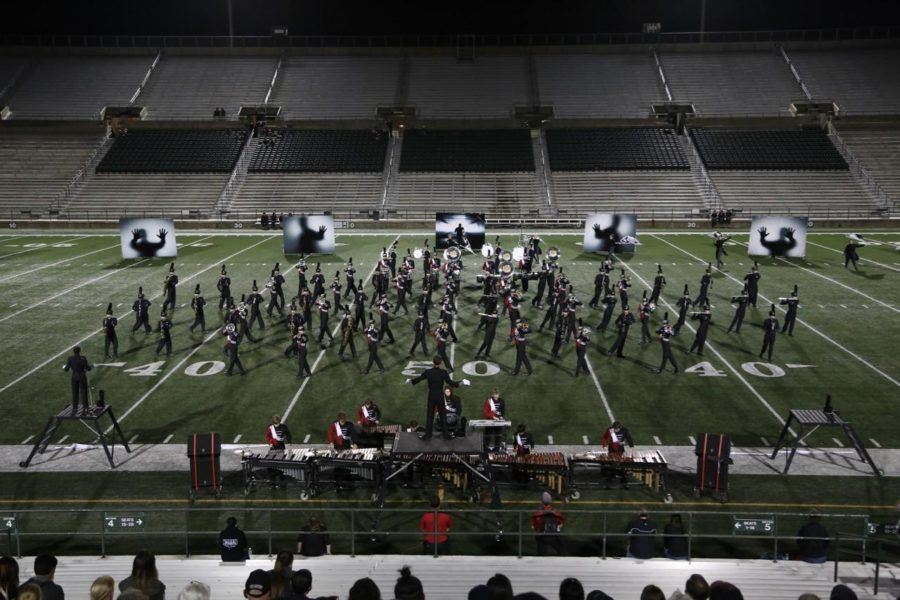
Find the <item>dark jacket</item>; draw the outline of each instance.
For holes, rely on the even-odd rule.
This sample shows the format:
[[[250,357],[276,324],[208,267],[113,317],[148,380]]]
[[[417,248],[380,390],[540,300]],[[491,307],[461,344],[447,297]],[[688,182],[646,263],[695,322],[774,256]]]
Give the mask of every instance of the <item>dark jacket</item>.
[[[458,387],[460,382],[454,382],[450,377],[447,371],[439,367],[433,367],[426,370],[419,376],[410,380],[413,385],[427,379],[429,392],[429,399],[435,401],[442,400],[444,384],[454,387]]]
[[[631,555],[636,558],[645,559],[653,558],[656,554],[655,539],[657,532],[656,527],[647,519],[638,518],[627,525],[626,532],[629,536],[629,543],[628,550]]]
[[[19,589],[20,593],[25,584],[36,584],[41,590],[41,596],[42,600],[64,600],[65,596],[63,588],[45,576],[35,575],[26,581]]]

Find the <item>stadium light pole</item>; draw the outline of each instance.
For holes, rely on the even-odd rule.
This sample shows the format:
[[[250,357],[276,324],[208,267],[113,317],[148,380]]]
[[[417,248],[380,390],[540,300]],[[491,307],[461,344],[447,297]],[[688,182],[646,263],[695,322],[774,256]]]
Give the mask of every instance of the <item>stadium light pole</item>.
[[[701,0],[700,23],[699,27],[700,37],[701,44],[704,40],[705,34],[705,30],[706,10],[707,0]]]
[[[233,19],[232,0],[227,0],[228,24],[229,47],[233,47]]]

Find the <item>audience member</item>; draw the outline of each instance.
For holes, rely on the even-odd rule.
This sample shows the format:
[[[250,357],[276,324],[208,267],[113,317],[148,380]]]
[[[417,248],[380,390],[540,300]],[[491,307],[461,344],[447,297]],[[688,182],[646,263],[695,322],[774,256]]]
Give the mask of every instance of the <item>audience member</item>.
[[[815,594],[811,593],[804,593],[799,596],[798,600],[821,600],[819,596]]]
[[[25,583],[18,591],[18,600],[42,600],[41,588],[36,583]]]
[[[814,538],[828,538],[828,530],[820,523],[818,515],[810,515],[808,522],[799,529],[797,536],[799,539],[798,544],[801,560],[810,563],[819,564],[827,562],[827,555],[828,539],[811,539]]]
[[[295,557],[291,551],[283,550],[277,553],[274,567],[269,573],[271,580],[271,598],[276,599],[283,598],[286,594],[290,593],[291,579],[293,572],[292,565]]]
[[[137,589],[144,593],[151,600],[164,600],[166,586],[159,581],[158,574],[155,563],[155,556],[151,553],[147,551],[139,551],[135,556],[130,577],[123,580],[119,583],[119,590],[123,592],[129,589]]]
[[[370,578],[366,577],[357,580],[350,589],[348,595],[348,600],[381,600],[381,595],[380,590],[375,582]]]
[[[687,580],[685,584],[685,589],[684,593],[677,590],[669,600],[708,600],[709,596],[709,585],[704,577],[699,574],[692,574]]]
[[[652,558],[656,555],[655,540],[657,532],[656,528],[649,519],[646,509],[642,509],[638,518],[629,523],[626,529],[629,538],[629,542],[626,556],[631,558],[646,559]]]
[[[269,573],[260,569],[256,569],[251,572],[246,580],[243,594],[246,599],[252,598],[256,600],[271,600],[271,579]]]
[[[143,592],[135,588],[130,588],[121,592],[116,598],[116,600],[149,600],[148,596]]]
[[[495,600],[496,597],[491,589],[487,585],[479,584],[470,589],[467,595],[467,600]]]
[[[19,586],[19,567],[17,561],[13,558],[9,556],[3,556],[0,560],[0,597],[4,600],[12,600],[16,598]]]
[[[219,548],[222,562],[241,562],[249,558],[249,549],[246,537],[243,531],[238,528],[236,518],[232,517],[228,517],[226,524],[226,528],[220,532],[219,539]]]
[[[553,509],[551,493],[545,491],[542,495],[542,508],[534,512],[532,518],[532,528],[535,529],[538,554],[542,556],[557,556],[563,554],[562,540],[560,534],[564,521],[563,513]]]
[[[667,558],[678,560],[684,560],[688,559],[688,541],[682,519],[680,514],[673,514],[664,529],[664,553]]]
[[[655,585],[650,584],[644,587],[641,593],[640,600],[666,600],[665,596],[661,589]]]
[[[719,580],[712,583],[709,588],[710,592],[709,596],[709,600],[743,600],[743,596],[740,590],[732,584],[724,581]]]
[[[53,582],[58,561],[53,555],[43,554],[36,556],[34,563],[34,571],[35,575],[26,581],[24,585],[33,584],[39,588],[38,600],[64,600],[64,592],[61,586]],[[22,588],[19,589],[19,598],[22,598]]]
[[[284,600],[314,600],[308,595],[312,587],[312,575],[310,571],[306,569],[301,569],[294,572],[291,578],[291,589],[289,593],[284,596]],[[315,600],[338,600],[338,596],[327,596],[318,598]]]
[[[858,600],[858,595],[847,586],[843,584],[839,584],[834,586],[830,594],[830,600]]]
[[[331,554],[331,549],[330,538],[327,532],[327,529],[316,516],[310,516],[306,524],[302,529],[297,539],[297,551],[301,556],[308,557],[319,557],[327,554]]]
[[[210,586],[204,583],[196,581],[190,581],[179,593],[176,600],[210,600],[211,594]]]
[[[498,573],[488,579],[486,585],[493,591],[495,600],[512,600],[514,596],[513,590],[510,579],[502,574]]]
[[[431,510],[423,514],[420,521],[420,531],[424,534],[423,539],[423,554],[447,554],[450,549],[449,537],[447,534],[452,526],[452,518],[448,513],[439,511],[440,505],[440,499],[437,495],[433,495],[430,501]]]
[[[535,592],[525,592],[515,596],[513,600],[547,600],[545,597]]]
[[[593,590],[587,595],[586,600],[614,600],[608,595],[600,590]]]
[[[580,581],[575,578],[570,577],[562,580],[559,589],[559,600],[584,600],[585,596],[583,587]]]
[[[404,566],[399,570],[400,576],[395,584],[394,593],[395,600],[425,600],[425,595],[421,581],[416,577],[411,574],[411,570],[408,566]]]
[[[114,580],[111,576],[106,575],[96,578],[90,587],[90,600],[113,600],[114,596],[115,588]]]

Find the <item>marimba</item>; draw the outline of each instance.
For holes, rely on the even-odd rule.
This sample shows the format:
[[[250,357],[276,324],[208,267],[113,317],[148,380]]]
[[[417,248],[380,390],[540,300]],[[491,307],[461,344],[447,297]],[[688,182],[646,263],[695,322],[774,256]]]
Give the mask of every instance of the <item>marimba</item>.
[[[274,485],[285,483],[298,483],[302,485],[301,498],[306,499],[313,481],[313,473],[312,454],[304,450],[287,451],[283,450],[270,450],[265,453],[243,452],[241,456],[241,462],[244,481],[244,493],[248,495],[250,491],[261,480]]]
[[[532,452],[528,454],[500,453],[492,453],[487,456],[492,470],[508,470],[514,473],[541,481],[550,489],[554,490],[558,495],[562,494],[568,476],[568,462],[566,456],[561,452]]]
[[[568,482],[569,496],[574,499],[580,498],[579,487],[602,484],[598,477],[606,481],[610,475],[610,471],[624,471],[633,478],[657,491],[663,491],[665,502],[671,502],[671,495],[668,490],[666,477],[668,466],[664,456],[658,450],[640,451],[635,450],[629,453],[617,454],[610,454],[606,452],[591,452],[575,454],[568,457],[569,475]]]

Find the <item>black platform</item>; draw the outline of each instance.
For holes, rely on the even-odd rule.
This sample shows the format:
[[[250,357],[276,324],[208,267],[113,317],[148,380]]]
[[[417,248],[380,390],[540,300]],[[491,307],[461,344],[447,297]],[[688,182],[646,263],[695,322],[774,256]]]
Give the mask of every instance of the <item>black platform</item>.
[[[877,478],[884,473],[876,466],[864,446],[860,437],[852,426],[851,422],[844,420],[836,410],[828,412],[816,409],[796,409],[791,411],[771,455],[771,460],[775,459],[780,449],[789,447],[783,474],[787,474],[799,445],[814,432],[821,427],[836,427],[841,429],[856,451],[860,461],[868,464]],[[788,440],[792,424],[796,425],[798,429],[793,440]]]
[[[75,412],[70,404],[57,414],[50,417],[42,432],[38,437],[27,459],[18,465],[22,468],[27,468],[36,454],[43,454],[49,445],[51,437],[64,421],[78,421],[82,423],[96,435],[103,448],[111,468],[115,468],[113,448],[115,444],[115,438],[118,437],[126,452],[131,453],[130,448],[121,430],[110,405],[99,406],[93,405],[79,412]],[[112,431],[112,436],[105,432],[100,422],[104,416],[108,416],[111,423],[108,430]]]
[[[429,440],[420,440],[417,433],[401,432],[396,435],[391,451],[392,454],[483,454],[483,435],[481,431],[471,431],[464,437],[457,437],[446,440],[438,433]]]

